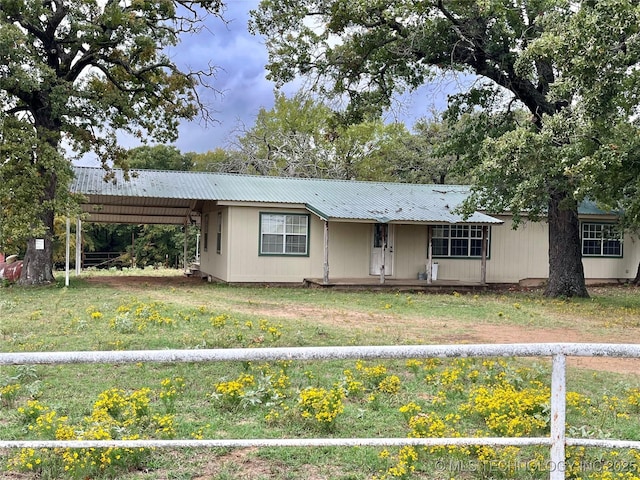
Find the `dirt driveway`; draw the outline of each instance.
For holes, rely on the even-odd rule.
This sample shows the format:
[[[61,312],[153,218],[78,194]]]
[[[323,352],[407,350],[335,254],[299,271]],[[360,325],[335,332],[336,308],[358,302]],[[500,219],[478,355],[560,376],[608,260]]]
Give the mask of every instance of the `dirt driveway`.
[[[301,306],[289,307],[285,310],[281,308],[270,308],[263,305],[244,305],[240,307],[243,312],[274,318],[303,318],[329,326],[348,327],[352,325],[364,329],[388,330],[391,338],[399,331],[406,333],[432,327],[432,332],[440,330],[444,333],[435,334],[435,343],[443,344],[554,343],[558,342],[581,343],[640,343],[640,328],[628,329],[621,333],[613,333],[605,338],[578,328],[538,328],[534,326],[496,325],[484,323],[480,325],[465,325],[462,331],[449,334],[435,323],[429,327],[422,318],[417,326],[417,319],[394,318],[392,325],[386,315],[365,314],[360,312],[328,309],[324,307]],[[197,287],[203,285],[203,280],[199,278],[180,276],[99,276],[86,278],[88,283],[106,285],[124,291],[147,290],[153,287]],[[569,358],[567,362],[569,366],[628,374],[640,375],[640,359],[598,358]]]

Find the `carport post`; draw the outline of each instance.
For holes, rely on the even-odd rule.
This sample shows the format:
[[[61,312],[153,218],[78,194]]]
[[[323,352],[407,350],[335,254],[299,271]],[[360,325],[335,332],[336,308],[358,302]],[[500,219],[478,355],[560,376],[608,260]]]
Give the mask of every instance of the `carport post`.
[[[82,223],[80,218],[78,216],[76,223],[76,255],[75,264],[76,276],[80,275],[82,266]]]
[[[68,287],[69,285],[69,280],[70,258],[70,219],[67,215],[66,220],[66,241],[65,264],[65,286]]]
[[[184,273],[186,274],[188,271],[187,255],[188,253],[188,225],[186,222],[184,225]]]

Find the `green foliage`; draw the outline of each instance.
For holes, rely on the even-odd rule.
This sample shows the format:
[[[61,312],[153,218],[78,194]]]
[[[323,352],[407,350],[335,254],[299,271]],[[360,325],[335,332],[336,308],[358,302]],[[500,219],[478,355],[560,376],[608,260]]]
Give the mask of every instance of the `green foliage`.
[[[379,181],[384,180],[400,181],[423,180],[427,175],[417,178],[427,169],[419,167],[417,174],[415,168],[418,156],[423,161],[431,156],[429,150],[401,124],[385,124],[379,120],[372,120],[350,125],[337,123],[335,112],[322,103],[299,92],[292,99],[277,93],[274,109],[270,110],[261,109],[253,127],[240,133],[237,142],[237,149],[216,165],[218,170],[249,174],[369,180]]]
[[[572,177],[581,179],[578,189],[582,195],[588,195],[600,202],[603,208],[618,210],[623,214],[623,225],[636,230],[640,224],[640,207],[637,193],[640,174],[637,160],[640,155],[638,112],[640,97],[640,74],[637,67],[640,62],[640,51],[638,47],[638,23],[640,19],[640,9],[631,1],[607,0],[599,2],[585,2],[573,16],[560,22],[550,16],[548,24],[548,33],[540,38],[531,48],[531,58],[543,51],[554,56],[563,69],[563,78],[552,89],[553,95],[580,99],[579,108],[574,109],[575,120],[572,125],[573,141],[582,150],[577,161],[568,168]]]
[[[222,5],[219,0],[205,1],[180,0],[156,2],[135,1],[131,3],[108,2],[102,6],[91,0],[70,0],[50,2],[28,2],[0,0],[0,102],[0,145],[3,161],[0,165],[0,206],[2,210],[2,222],[0,226],[0,247],[21,250],[26,240],[30,240],[25,255],[29,259],[23,272],[23,282],[31,284],[52,282],[54,213],[74,213],[68,191],[71,175],[68,148],[79,156],[92,151],[105,166],[122,165],[125,153],[116,140],[118,132],[125,132],[143,140],[171,141],[176,138],[178,122],[182,119],[192,119],[201,109],[195,88],[206,85],[214,70],[197,74],[181,71],[165,53],[165,49],[176,44],[181,33],[196,32],[204,14],[219,15]],[[45,239],[45,252],[37,252],[32,241],[37,236]]]
[[[227,150],[220,148],[216,148],[215,150],[202,153],[189,152],[184,155],[192,166],[192,170],[197,171],[210,171],[215,172],[240,173],[234,169],[234,165],[239,164],[240,161],[236,159],[237,155],[236,151]]]
[[[192,161],[187,155],[183,155],[175,146],[159,145],[153,146],[143,146],[134,148],[128,151],[127,158],[127,165],[132,169],[174,170],[184,171],[188,171],[192,169]]]
[[[458,151],[451,147],[455,139],[452,127],[447,120],[434,112],[432,119],[422,119],[413,126],[413,134],[398,136],[390,146],[394,153],[388,152],[393,160],[387,164],[388,179],[410,183],[439,184],[468,184],[471,179],[470,175],[460,167],[459,157],[467,148],[463,148]],[[455,125],[456,129],[460,125]]]
[[[145,225],[136,229],[136,236],[134,245],[130,248],[125,249],[132,255],[135,260],[135,265],[140,267],[157,266],[183,266],[184,246],[185,236],[184,227],[169,225]],[[192,260],[195,255],[197,227],[187,227],[187,241],[188,245],[187,256],[187,260]]]
[[[23,252],[27,239],[36,236],[43,237],[47,231],[43,219],[43,214],[53,208],[60,210],[64,208],[73,213],[68,206],[70,199],[67,187],[72,175],[69,163],[65,160],[55,148],[38,138],[29,122],[6,116],[0,111],[0,157],[4,160],[0,166],[0,238],[0,251]],[[55,198],[41,200],[41,192],[51,188],[52,174],[47,172],[56,172],[55,179],[64,187]]]
[[[324,92],[337,95],[348,94],[350,102],[346,114],[346,118],[364,118],[372,112],[380,112],[389,105],[395,92],[418,87],[444,70],[457,72],[470,70],[486,77],[507,88],[530,88],[523,85],[509,85],[509,69],[517,57],[518,42],[537,36],[540,31],[529,27],[545,10],[560,2],[528,2],[517,10],[502,2],[420,2],[409,0],[395,3],[336,0],[324,3],[314,0],[292,3],[264,0],[253,14],[252,29],[267,36],[270,55],[268,67],[272,79],[284,83],[300,75],[311,75],[327,81],[315,84]]]
[[[584,198],[593,198],[612,208],[624,207],[628,211],[627,222],[632,224],[640,219],[638,200],[638,123],[640,49],[638,45],[639,7],[625,0],[574,3],[561,0],[534,0],[518,3],[495,1],[454,2],[311,0],[288,2],[264,0],[253,14],[252,28],[268,38],[270,77],[284,84],[299,75],[309,76],[320,93],[350,100],[342,116],[348,122],[358,122],[383,112],[399,92],[417,87],[440,75],[466,73],[478,77],[471,88],[451,96],[447,120],[451,133],[449,154],[460,160],[457,170],[473,180],[473,194],[466,203],[465,211],[513,212],[516,226],[524,216],[549,218],[550,250],[550,272],[547,293],[551,296],[587,296],[579,251],[578,205]],[[527,111],[528,119],[518,111]]]

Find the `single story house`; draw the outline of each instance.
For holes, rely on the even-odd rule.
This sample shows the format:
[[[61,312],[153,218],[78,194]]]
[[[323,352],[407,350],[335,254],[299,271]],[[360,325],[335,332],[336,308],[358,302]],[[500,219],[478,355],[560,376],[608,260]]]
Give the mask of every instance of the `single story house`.
[[[548,277],[548,228],[545,222],[529,222],[514,231],[509,215],[488,215],[481,211],[465,219],[454,210],[469,194],[469,187],[454,185],[430,185],[253,176],[215,173],[140,170],[130,171],[130,180],[125,180],[123,172],[116,169],[113,181],[105,182],[103,168],[75,167],[75,177],[72,192],[84,195],[85,221],[116,223],[200,224],[200,271],[207,279],[232,283],[301,283],[308,280],[329,284],[338,279],[418,280],[470,283],[539,283]],[[616,216],[601,211],[591,204],[584,204],[580,210],[584,274],[590,282],[622,281],[634,278],[640,257],[638,238],[616,231]]]

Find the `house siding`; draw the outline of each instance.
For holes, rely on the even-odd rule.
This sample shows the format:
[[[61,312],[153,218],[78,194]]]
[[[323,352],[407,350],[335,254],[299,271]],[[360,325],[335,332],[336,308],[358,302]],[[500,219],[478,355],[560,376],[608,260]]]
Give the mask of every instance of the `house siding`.
[[[232,283],[239,282],[268,282],[301,283],[306,277],[321,275],[323,258],[323,223],[312,214],[309,218],[309,256],[265,255],[259,255],[260,213],[283,213],[308,215],[307,211],[303,209],[288,208],[284,206],[281,208],[233,207],[228,207],[228,231],[232,232],[233,238],[229,240],[229,267],[227,275],[221,279]]]
[[[627,279],[634,279],[640,259],[640,242],[637,238],[627,234],[623,240],[623,256],[618,258],[612,257],[583,257],[583,262],[585,273],[585,277],[592,280]]]
[[[371,247],[371,224],[362,223],[329,222],[329,262],[330,276],[336,278],[363,278],[369,276],[369,267]],[[320,238],[321,255],[324,254],[322,237]],[[316,277],[322,277],[323,272],[321,270]]]
[[[418,273],[426,272],[427,244],[427,225],[395,225],[394,260],[394,278],[402,278],[417,279]]]
[[[229,248],[232,231],[229,227],[230,223],[230,213],[228,208],[217,207],[209,205],[203,209],[202,215],[203,219],[208,215],[208,222],[203,221],[200,242],[200,271],[213,277],[224,281],[228,278],[229,264]],[[222,213],[222,232],[220,253],[217,252],[216,243],[218,213]],[[208,246],[206,252],[204,248],[206,234]],[[205,223],[208,228],[205,233]]]
[[[487,263],[487,281],[497,283],[516,283],[526,279],[542,279],[548,277],[548,228],[546,223],[538,222],[524,222],[516,231],[512,227],[511,217],[499,217],[505,222],[501,225],[491,227],[490,259]]]
[[[204,207],[203,214],[209,214],[208,251],[203,251],[204,234],[201,238],[201,271],[210,277],[232,283],[255,282],[301,283],[305,278],[321,278],[323,274],[324,244],[324,221],[302,208],[287,206],[217,206],[212,203]],[[510,217],[503,215],[504,224],[491,226],[491,239],[487,269],[487,283],[499,283],[540,282],[548,277],[548,228],[545,222],[526,222],[516,230],[512,230]],[[370,275],[373,224],[367,223],[331,221],[329,225],[329,262],[330,278],[364,278]],[[309,215],[309,256],[281,256],[259,255],[260,213],[285,213]],[[418,224],[395,224],[394,267],[390,278],[403,279],[416,279],[419,273],[425,272],[427,256],[427,226]],[[640,247],[638,239],[625,234],[622,258],[583,258],[585,277],[592,281],[634,279],[640,256]],[[481,278],[481,259],[433,258],[438,264],[438,280],[468,282],[479,282]],[[222,212],[222,240],[220,253],[216,253],[217,212]]]
[[[526,222],[514,231],[511,226],[511,218],[503,215],[504,224],[492,227],[490,259],[487,263],[487,281],[493,283],[516,283],[534,280],[543,280],[548,278],[548,224],[544,222]],[[637,238],[626,233],[623,240],[623,256],[618,258],[612,257],[583,257],[583,265],[586,280],[591,282],[633,279],[640,259],[640,245]],[[612,217],[600,217],[596,218],[585,216],[580,219],[587,222],[612,221]]]

